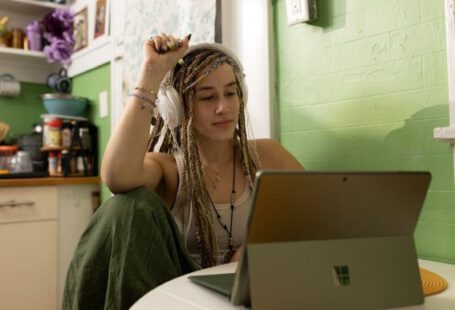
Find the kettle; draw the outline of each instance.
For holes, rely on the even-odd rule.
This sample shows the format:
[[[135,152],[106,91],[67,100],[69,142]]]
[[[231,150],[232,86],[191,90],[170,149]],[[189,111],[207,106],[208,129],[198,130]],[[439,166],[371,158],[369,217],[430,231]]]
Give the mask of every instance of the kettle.
[[[72,84],[71,80],[68,76],[67,73],[67,69],[63,68],[57,73],[53,73],[49,75],[47,79],[47,83],[48,87],[56,91],[56,92],[65,93],[70,93],[72,88]]]

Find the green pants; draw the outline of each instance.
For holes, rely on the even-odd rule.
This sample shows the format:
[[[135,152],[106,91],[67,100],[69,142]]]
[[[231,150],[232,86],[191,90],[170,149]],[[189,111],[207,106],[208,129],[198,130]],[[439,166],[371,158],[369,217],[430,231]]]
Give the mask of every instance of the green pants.
[[[141,187],[126,193],[116,195],[104,203],[95,213],[79,242],[68,270],[64,292],[63,303],[63,309],[127,309],[146,293],[161,284],[174,278],[195,270],[196,267],[183,245],[180,233],[169,211],[157,195],[153,192]]]

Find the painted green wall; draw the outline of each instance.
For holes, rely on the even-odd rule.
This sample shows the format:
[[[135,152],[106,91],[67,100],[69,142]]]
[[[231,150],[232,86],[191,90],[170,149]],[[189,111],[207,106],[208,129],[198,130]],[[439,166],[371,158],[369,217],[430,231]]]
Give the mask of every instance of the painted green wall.
[[[106,64],[79,75],[73,78],[73,89],[72,94],[76,96],[80,96],[88,98],[90,101],[89,119],[98,127],[98,139],[99,145],[98,149],[99,159],[98,171],[100,171],[100,166],[102,158],[110,133],[110,92],[111,94],[110,85],[110,64]],[[108,91],[108,117],[100,118],[99,94],[104,91]],[[111,196],[108,188],[103,184],[101,188],[101,199],[104,201]]]
[[[10,130],[6,139],[7,141],[13,136],[29,133],[31,132],[31,128],[34,123],[39,123],[41,120],[40,115],[46,113],[41,99],[39,99],[39,95],[49,92],[48,87],[42,84],[25,83],[21,82],[21,92],[19,96],[12,98],[0,97],[0,121],[4,122],[10,125]]]
[[[277,90],[279,106],[280,140],[298,159],[307,169],[330,170],[429,170],[433,177],[431,185],[415,234],[416,243],[419,257],[435,260],[455,263],[455,200],[454,169],[452,161],[452,149],[447,143],[437,142],[432,138],[433,128],[449,126],[444,15],[444,0],[386,0],[376,1],[354,0],[332,0],[318,1],[318,20],[312,24],[287,25],[285,0],[274,0],[274,5],[277,76]]]

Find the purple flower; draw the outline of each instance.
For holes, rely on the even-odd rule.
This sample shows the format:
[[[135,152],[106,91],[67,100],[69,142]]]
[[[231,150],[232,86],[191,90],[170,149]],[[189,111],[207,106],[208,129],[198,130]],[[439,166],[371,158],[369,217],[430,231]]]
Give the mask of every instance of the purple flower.
[[[74,44],[70,43],[65,40],[55,37],[51,37],[50,44],[44,47],[44,52],[47,58],[48,62],[56,62],[54,61],[60,62],[66,64],[70,62]]]
[[[44,52],[47,56],[48,62],[54,62],[69,63],[72,52],[73,54],[74,43],[73,30],[74,14],[68,9],[55,9],[46,15],[41,22],[43,26],[44,30],[43,36],[46,42],[45,45]]]
[[[70,10],[66,9],[57,9],[53,11],[52,15],[53,17],[61,22],[62,26],[65,30],[72,29],[74,20],[74,15]]]

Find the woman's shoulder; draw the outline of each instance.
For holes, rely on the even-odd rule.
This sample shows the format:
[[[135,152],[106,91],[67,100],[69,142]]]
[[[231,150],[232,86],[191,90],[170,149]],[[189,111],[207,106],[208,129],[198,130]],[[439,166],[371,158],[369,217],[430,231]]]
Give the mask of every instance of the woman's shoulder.
[[[255,144],[261,164],[261,168],[268,169],[296,169],[303,168],[301,164],[294,158],[294,156],[279,143],[272,139],[254,139],[249,142]]]

